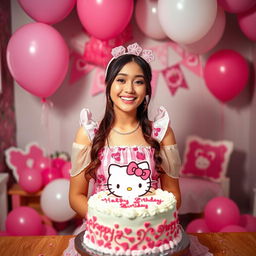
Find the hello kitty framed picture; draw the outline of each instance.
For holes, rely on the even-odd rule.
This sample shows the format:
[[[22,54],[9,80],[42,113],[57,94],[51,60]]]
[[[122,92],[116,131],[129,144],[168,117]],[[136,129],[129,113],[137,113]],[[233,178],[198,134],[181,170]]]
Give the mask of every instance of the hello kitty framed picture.
[[[233,142],[225,140],[215,141],[201,138],[197,136],[188,136],[186,142],[181,171],[181,176],[198,177],[210,180],[216,182],[220,182],[226,175],[228,166],[230,159],[231,154],[233,150]]]

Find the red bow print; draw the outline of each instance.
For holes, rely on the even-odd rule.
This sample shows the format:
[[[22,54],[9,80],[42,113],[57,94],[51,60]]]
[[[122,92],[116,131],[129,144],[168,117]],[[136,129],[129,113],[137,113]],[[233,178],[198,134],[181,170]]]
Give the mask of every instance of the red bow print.
[[[127,168],[127,174],[130,175],[135,175],[142,178],[144,180],[146,180],[150,175],[150,170],[148,169],[143,169],[139,168],[139,166],[134,162],[130,162]]]

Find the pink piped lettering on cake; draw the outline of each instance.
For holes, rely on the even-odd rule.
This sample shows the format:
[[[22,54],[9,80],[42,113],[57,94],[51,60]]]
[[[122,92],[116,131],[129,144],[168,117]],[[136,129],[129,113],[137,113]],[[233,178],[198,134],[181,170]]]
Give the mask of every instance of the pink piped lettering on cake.
[[[147,248],[146,244],[145,246],[144,244],[142,247],[143,250],[146,250]]]
[[[145,239],[147,242],[152,240],[151,239],[150,237],[146,237]]]
[[[121,246],[124,250],[128,250],[129,248],[129,244],[124,242],[124,243],[119,244],[121,245]]]
[[[163,244],[169,244],[168,238],[167,240],[166,237],[163,241]]]
[[[135,238],[134,237],[130,237],[128,238],[129,242],[133,243],[135,240]]]
[[[91,242],[94,243],[95,243],[95,240],[93,236],[91,236]]]
[[[124,231],[126,235],[127,235],[131,234],[132,230],[133,229],[128,228],[124,228]]]
[[[146,228],[150,227],[151,223],[149,222],[145,222],[144,225]]]
[[[153,241],[151,241],[147,243],[148,247],[152,249],[153,248],[155,247],[155,242]]]
[[[162,240],[158,240],[156,243],[157,248],[158,247],[162,245],[163,244]]]
[[[106,248],[111,249],[112,247],[111,248],[111,244],[112,243],[108,242],[103,246]]]
[[[104,241],[102,240],[97,240],[97,244],[100,246],[102,246],[104,243]]]
[[[132,250],[138,250],[138,248],[137,244],[136,244],[132,246],[131,249]]]

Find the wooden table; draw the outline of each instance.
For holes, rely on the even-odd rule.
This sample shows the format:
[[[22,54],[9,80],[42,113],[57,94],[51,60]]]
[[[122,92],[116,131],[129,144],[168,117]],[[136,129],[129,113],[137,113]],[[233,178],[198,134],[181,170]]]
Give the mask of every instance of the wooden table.
[[[63,252],[67,246],[69,239],[73,236],[35,236],[33,237],[0,237],[0,255],[3,256],[61,256]],[[204,245],[208,247],[210,252],[215,256],[252,256],[256,255],[256,232],[254,233],[215,233],[193,234],[198,237],[199,241]]]

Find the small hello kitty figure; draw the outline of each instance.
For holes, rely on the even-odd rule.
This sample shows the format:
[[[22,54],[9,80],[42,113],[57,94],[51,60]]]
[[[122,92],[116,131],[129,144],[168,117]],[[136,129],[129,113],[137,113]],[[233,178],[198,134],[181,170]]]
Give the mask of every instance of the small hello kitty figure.
[[[110,193],[118,197],[131,197],[133,198],[145,195],[146,193],[150,191],[151,185],[151,172],[148,162],[145,161],[138,164],[135,162],[130,162],[129,165],[119,166],[121,165],[111,164],[108,170],[109,175],[107,183],[107,186]]]

